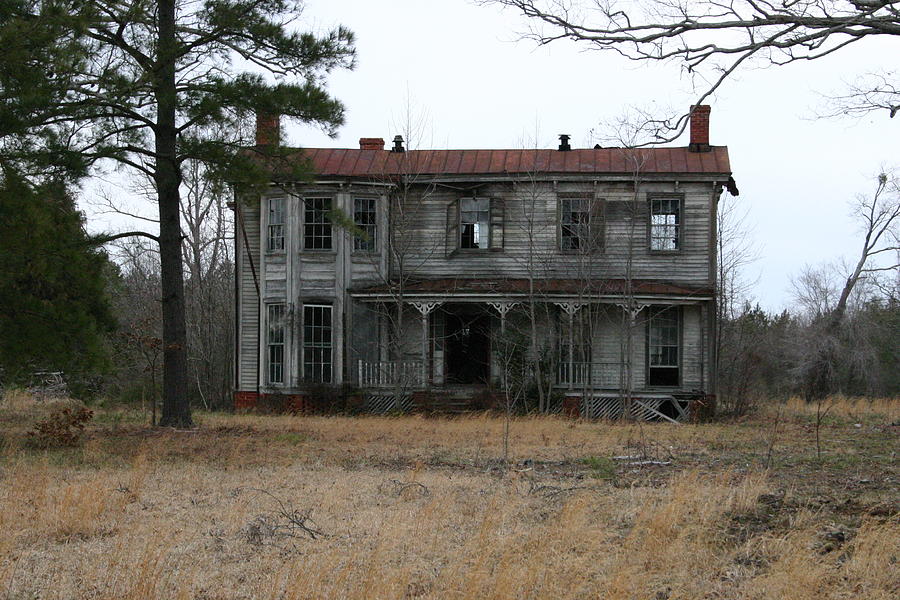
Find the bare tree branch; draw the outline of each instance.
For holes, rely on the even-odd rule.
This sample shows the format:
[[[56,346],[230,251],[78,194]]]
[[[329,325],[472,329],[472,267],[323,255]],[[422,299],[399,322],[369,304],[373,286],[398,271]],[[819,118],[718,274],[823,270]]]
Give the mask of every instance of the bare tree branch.
[[[478,0],[483,4],[496,4],[514,9],[531,20],[523,37],[543,46],[562,39],[584,43],[597,50],[610,51],[633,61],[675,61],[696,83],[699,92],[698,104],[713,93],[737,70],[752,65],[784,65],[795,62],[817,60],[867,38],[900,36],[900,0],[782,0],[778,2],[759,0],[651,0],[646,2],[633,0]],[[831,114],[862,114],[881,109],[894,116],[900,108],[895,72],[885,72],[877,79],[863,83],[843,96],[835,96]],[[674,120],[659,119],[658,139],[648,143],[671,142],[684,131],[686,119],[682,116]]]

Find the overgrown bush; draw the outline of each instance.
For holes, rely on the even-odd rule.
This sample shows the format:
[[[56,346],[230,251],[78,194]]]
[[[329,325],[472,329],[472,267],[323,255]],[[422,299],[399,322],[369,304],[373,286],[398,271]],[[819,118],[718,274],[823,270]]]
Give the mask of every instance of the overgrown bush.
[[[85,425],[93,419],[94,412],[83,406],[62,408],[53,412],[44,419],[36,423],[31,431],[27,433],[30,443],[39,448],[68,447],[77,446],[80,441]]]

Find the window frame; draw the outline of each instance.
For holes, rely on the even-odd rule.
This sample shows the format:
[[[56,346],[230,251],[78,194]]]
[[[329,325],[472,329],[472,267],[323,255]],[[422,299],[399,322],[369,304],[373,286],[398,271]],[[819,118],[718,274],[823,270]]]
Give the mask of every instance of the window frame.
[[[360,254],[368,254],[377,253],[379,248],[379,223],[378,198],[370,196],[352,196],[352,209],[353,223],[355,227],[370,236],[366,239],[356,234],[353,235],[353,252]],[[360,223],[357,219],[357,201],[364,201],[371,204],[371,211],[372,219],[371,223]],[[361,244],[369,244],[371,247],[360,247]],[[371,234],[368,233],[371,228]]]
[[[605,248],[606,220],[606,199],[596,197],[593,193],[558,193],[557,198],[557,250],[564,254],[575,254],[603,252]],[[587,221],[580,224],[585,226],[583,233],[573,236],[573,239],[578,239],[580,243],[578,248],[564,248],[565,233],[567,228],[572,229],[573,224],[566,223],[565,216],[573,211],[566,211],[566,202],[577,201],[584,202],[585,209],[580,212],[587,215]]]
[[[647,201],[647,247],[650,252],[656,254],[676,254],[682,252],[683,247],[685,220],[684,215],[684,194],[660,194],[649,195]],[[663,201],[674,202],[677,210],[675,225],[665,224],[656,225],[653,221],[655,214],[672,214],[670,213],[654,213],[654,203]],[[654,235],[654,230],[658,227],[667,228],[675,226],[676,234],[674,238]],[[675,248],[654,248],[654,240],[668,240],[675,239]]]
[[[677,388],[681,386],[683,378],[683,355],[684,351],[683,334],[683,307],[679,305],[656,305],[649,308],[647,320],[645,352],[646,356],[645,367],[645,380],[647,387],[660,388]],[[667,343],[653,344],[653,332],[654,322],[658,320],[661,314],[668,318],[673,317],[675,321],[674,325],[676,344]],[[653,365],[653,349],[656,345],[662,348],[675,348],[676,354],[675,365],[665,364]],[[674,369],[676,373],[676,379],[675,383],[662,384],[658,383],[651,383],[651,369]]]
[[[267,385],[285,385],[286,359],[287,306],[285,302],[265,302],[266,312],[265,328],[266,336],[265,345],[266,349],[265,353],[266,381]],[[273,340],[273,323],[277,319],[281,321],[277,324],[280,330],[278,338]],[[274,377],[273,365],[278,365],[278,377]],[[280,360],[274,362],[273,358],[280,349]],[[272,315],[280,309],[280,315]]]
[[[478,252],[489,251],[491,248],[491,210],[492,198],[486,197],[469,196],[459,198],[457,221],[458,231],[457,247],[459,251],[468,252]],[[486,217],[483,222],[485,226],[485,242],[483,246],[463,246],[464,230],[463,212],[485,213]],[[462,204],[467,201],[477,202],[482,201],[486,203],[486,208],[482,210],[473,210],[465,211]],[[483,221],[475,221],[472,225],[481,225]],[[480,242],[481,234],[479,230],[479,244]]]
[[[334,225],[327,214],[334,210],[335,200],[333,196],[327,195],[311,195],[303,197],[302,208],[302,250],[308,252],[317,252],[326,253],[335,252],[336,248],[334,230]],[[324,220],[320,222],[310,222],[308,215],[310,211],[316,212],[316,208],[311,209],[309,203],[317,201],[327,201],[328,205],[327,210],[321,211],[324,216]],[[320,227],[327,228],[328,247],[322,247],[310,246],[311,240],[322,239],[326,239],[325,235],[310,235],[309,227]]]
[[[266,227],[266,252],[272,254],[286,252],[286,237],[287,205],[286,198],[282,196],[267,198]],[[273,222],[273,213],[277,214],[280,213],[281,218],[279,222]],[[275,203],[280,203],[280,211],[273,210]],[[273,240],[280,240],[280,244],[273,244]],[[276,235],[272,235],[276,228],[279,233]]]
[[[330,384],[334,382],[334,309],[332,304],[311,302],[302,304],[302,341],[301,345],[303,382],[311,383],[323,383]],[[328,319],[328,326],[313,323],[313,313],[308,313],[308,309],[327,309]],[[328,331],[327,341],[315,341],[315,335],[311,328],[324,329]],[[327,366],[327,378],[323,375]],[[312,372],[318,370],[318,377]],[[320,360],[315,360],[317,353]]]

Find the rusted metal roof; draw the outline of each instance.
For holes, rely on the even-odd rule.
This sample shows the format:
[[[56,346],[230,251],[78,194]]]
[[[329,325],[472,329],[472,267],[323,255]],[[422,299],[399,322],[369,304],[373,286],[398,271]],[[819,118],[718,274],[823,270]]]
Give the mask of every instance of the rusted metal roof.
[[[450,278],[440,278],[406,282],[404,286],[404,294],[411,295],[463,295],[470,294],[524,295],[530,293],[529,280],[521,278],[495,279]],[[626,279],[594,279],[589,282],[579,279],[543,279],[534,281],[534,294],[553,296],[557,295],[568,296],[576,295],[597,297],[607,295],[612,296],[626,294]],[[636,295],[658,295],[688,297],[711,297],[715,290],[703,287],[691,287],[650,280],[632,280],[632,293]],[[387,286],[382,284],[374,286],[354,288],[350,295],[359,296],[390,294],[392,290]]]
[[[692,152],[686,147],[628,149],[619,148],[577,149],[569,151],[547,150],[418,150],[399,153],[383,150],[309,148],[296,150],[296,157],[309,159],[318,176],[376,178],[389,178],[404,175],[454,176],[469,175],[558,173],[563,174],[694,174],[731,175],[727,146],[713,146],[709,152]]]

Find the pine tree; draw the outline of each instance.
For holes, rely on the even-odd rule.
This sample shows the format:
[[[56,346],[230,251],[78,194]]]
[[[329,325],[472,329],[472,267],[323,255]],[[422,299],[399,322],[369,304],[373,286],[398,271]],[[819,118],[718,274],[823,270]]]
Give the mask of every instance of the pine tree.
[[[59,43],[76,47],[83,59],[73,60],[64,78],[63,99],[52,107],[42,105],[29,113],[31,131],[40,126],[73,143],[79,158],[87,163],[110,158],[146,176],[154,185],[159,207],[159,234],[139,233],[158,241],[162,268],[161,299],[163,318],[163,408],[160,425],[186,428],[192,424],[187,391],[185,310],[179,205],[183,161],[195,159],[208,164],[219,177],[249,185],[265,181],[260,161],[240,149],[239,129],[251,113],[278,114],[321,126],[330,133],[343,122],[343,106],[323,89],[323,76],[336,67],[352,68],[355,56],[352,33],[340,27],[320,35],[296,32],[294,23],[301,13],[302,2],[289,0],[15,0],[31,10],[31,17],[22,19],[41,31],[65,29]],[[47,154],[72,162],[70,155],[51,147]],[[77,132],[72,136],[58,135],[60,127]],[[56,57],[57,46],[41,52]],[[51,94],[59,93],[60,85],[50,85]]]
[[[0,179],[0,281],[0,369],[5,383],[26,383],[35,370],[64,371],[72,390],[79,393],[82,383],[103,371],[109,362],[104,335],[115,326],[105,289],[110,267],[106,255],[89,244],[83,226],[83,221],[65,184],[56,181],[34,186],[19,174],[7,169]]]

